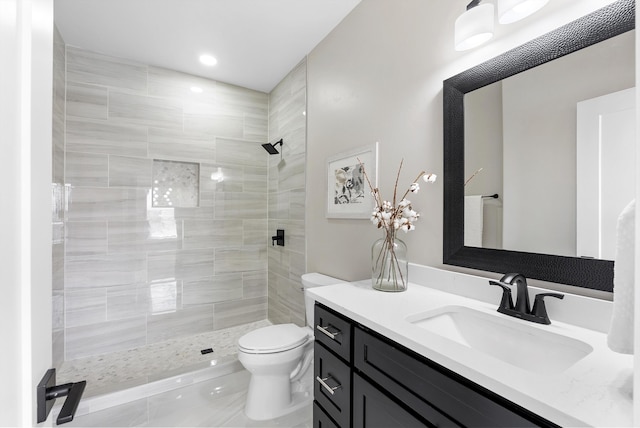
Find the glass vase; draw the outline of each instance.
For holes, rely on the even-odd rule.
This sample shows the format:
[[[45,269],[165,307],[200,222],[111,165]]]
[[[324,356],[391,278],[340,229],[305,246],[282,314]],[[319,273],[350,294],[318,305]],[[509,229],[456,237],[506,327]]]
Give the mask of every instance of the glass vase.
[[[382,291],[393,292],[407,291],[408,281],[408,273],[407,246],[403,241],[392,236],[386,236],[383,238],[379,239],[372,244],[372,285],[374,289]]]

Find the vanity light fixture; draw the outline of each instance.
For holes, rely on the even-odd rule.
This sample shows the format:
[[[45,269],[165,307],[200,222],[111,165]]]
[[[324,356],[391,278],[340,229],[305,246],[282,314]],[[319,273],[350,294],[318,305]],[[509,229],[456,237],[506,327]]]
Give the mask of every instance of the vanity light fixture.
[[[494,4],[486,2],[481,3],[481,0],[473,0],[467,6],[465,12],[456,19],[455,24],[455,51],[462,51],[474,48],[484,43],[492,38],[494,30]]]
[[[500,24],[509,24],[520,20],[534,13],[543,7],[548,3],[548,0],[498,0],[497,4],[498,8],[498,19]]]
[[[217,59],[211,55],[207,54],[202,54],[199,58],[200,62],[203,64],[207,66],[213,66],[217,64]]]

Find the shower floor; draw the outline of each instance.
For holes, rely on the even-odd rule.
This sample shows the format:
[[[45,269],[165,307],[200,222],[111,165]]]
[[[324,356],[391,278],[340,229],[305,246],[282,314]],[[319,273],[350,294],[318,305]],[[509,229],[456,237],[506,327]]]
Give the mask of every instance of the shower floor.
[[[225,329],[148,345],[138,348],[64,362],[57,370],[58,384],[86,380],[87,384],[83,397],[89,397],[126,389],[232,361],[237,359],[237,339],[246,333],[260,327],[271,325],[268,319]],[[214,353],[201,354],[201,349],[213,348]]]

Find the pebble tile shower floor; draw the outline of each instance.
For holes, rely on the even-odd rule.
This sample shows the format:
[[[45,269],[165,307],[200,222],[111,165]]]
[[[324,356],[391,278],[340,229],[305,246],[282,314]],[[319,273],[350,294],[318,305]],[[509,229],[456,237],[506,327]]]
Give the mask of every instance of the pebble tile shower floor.
[[[237,357],[237,339],[248,332],[272,324],[268,321],[264,320],[225,329],[148,345],[134,349],[64,362],[57,371],[58,383],[74,382],[86,380],[87,384],[83,397],[89,397],[125,389],[211,366],[211,361],[226,361]],[[213,347],[214,352],[202,355],[200,350]]]

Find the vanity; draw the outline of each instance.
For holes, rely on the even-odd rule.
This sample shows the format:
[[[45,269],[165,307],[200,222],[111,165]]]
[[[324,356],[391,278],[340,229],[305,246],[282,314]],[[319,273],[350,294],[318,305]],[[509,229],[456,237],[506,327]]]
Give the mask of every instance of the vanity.
[[[617,354],[607,348],[605,334],[589,323],[604,321],[612,303],[568,294],[564,302],[551,302],[548,309],[552,325],[538,325],[496,312],[501,291],[490,286],[487,278],[465,275],[417,265],[410,265],[410,288],[404,293],[386,293],[373,290],[369,280],[323,287],[309,291],[315,299],[314,427],[487,426],[632,426],[632,356]],[[588,319],[583,313],[601,313],[601,320]]]

